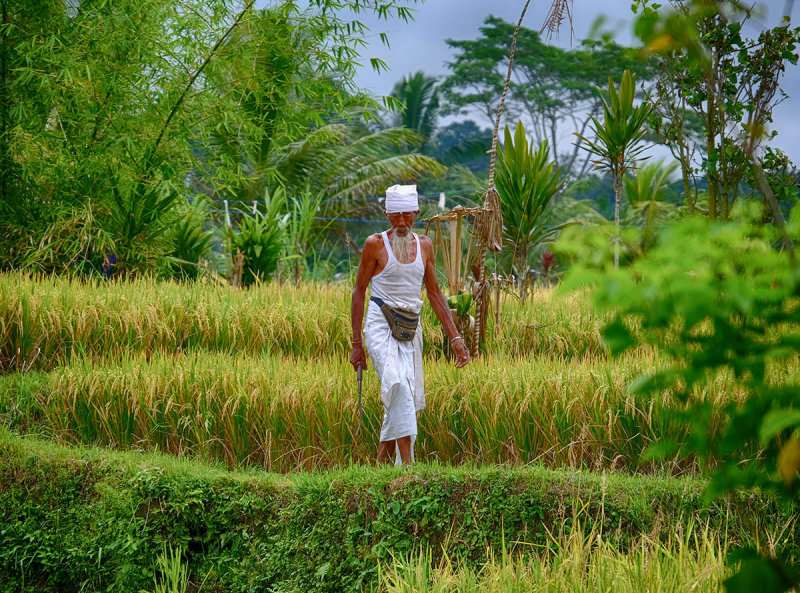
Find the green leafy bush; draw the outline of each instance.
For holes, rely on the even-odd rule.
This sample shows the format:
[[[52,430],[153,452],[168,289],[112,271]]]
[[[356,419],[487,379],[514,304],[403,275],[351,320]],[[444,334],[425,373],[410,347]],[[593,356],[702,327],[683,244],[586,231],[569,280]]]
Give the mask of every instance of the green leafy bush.
[[[170,276],[182,279],[197,279],[200,269],[200,261],[209,251],[213,245],[214,235],[212,231],[204,229],[205,216],[208,205],[206,200],[200,199],[180,213],[179,218],[167,233],[172,246],[170,255],[167,259]]]
[[[272,196],[267,193],[264,200],[266,212],[258,211],[251,216],[246,216],[241,220],[238,230],[230,230],[228,235],[233,256],[240,250],[245,259],[244,269],[241,281],[243,286],[248,286],[257,281],[261,282],[269,280],[277,269],[285,242],[286,231],[289,215],[283,212],[286,204],[285,195],[282,190],[276,190]]]
[[[583,255],[570,272],[567,287],[589,283],[596,286],[595,303],[614,314],[602,334],[612,353],[617,355],[643,344],[655,345],[669,358],[667,367],[638,379],[629,388],[635,393],[663,392],[667,388],[690,407],[679,417],[692,428],[688,439],[681,444],[664,439],[650,451],[655,456],[678,451],[706,460],[713,475],[707,491],[712,497],[738,490],[772,492],[797,510],[800,505],[800,409],[797,396],[800,386],[795,377],[770,374],[800,353],[800,272],[792,249],[781,251],[772,246],[786,239],[775,227],[757,224],[763,215],[757,207],[741,210],[739,222],[711,222],[695,216],[664,230],[647,258],[638,259],[627,268],[615,270],[610,263],[608,243],[574,235],[564,240],[566,248]],[[730,591],[747,591],[750,583],[759,582],[761,592],[778,593],[800,584],[796,575],[789,567],[797,557],[776,558],[780,549],[745,550],[731,559],[741,570],[725,584]],[[731,390],[745,395],[717,411],[698,394],[722,379],[732,381]],[[795,239],[800,233],[800,208],[795,208],[787,230]]]

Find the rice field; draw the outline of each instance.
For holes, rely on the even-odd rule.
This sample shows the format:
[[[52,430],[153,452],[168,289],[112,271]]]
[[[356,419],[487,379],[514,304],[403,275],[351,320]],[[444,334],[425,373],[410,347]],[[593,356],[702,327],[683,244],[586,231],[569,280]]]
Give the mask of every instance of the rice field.
[[[211,284],[179,284],[152,280],[101,283],[0,273],[0,424],[19,434],[42,435],[58,443],[166,453],[171,456],[226,464],[227,468],[297,474],[373,463],[382,416],[378,379],[371,366],[364,376],[364,430],[357,435],[359,414],[355,374],[350,364],[350,285],[260,285],[243,292]],[[470,467],[496,463],[508,468],[526,465],[632,474],[702,476],[704,470],[695,459],[644,460],[643,452],[657,440],[685,441],[692,426],[676,415],[684,408],[668,390],[646,396],[629,390],[632,380],[663,367],[665,359],[655,348],[640,348],[614,360],[608,356],[600,334],[604,318],[591,308],[588,294],[538,290],[525,304],[505,294],[500,311],[492,311],[483,355],[458,371],[443,355],[442,331],[429,306],[423,308],[424,356],[427,409],[420,414],[416,454],[419,461]],[[536,591],[717,591],[730,569],[724,562],[730,544],[725,533],[697,525],[685,531],[641,535],[637,545],[621,547],[605,540],[594,528],[549,526],[549,543],[511,542],[497,553],[487,549],[484,563],[466,562],[422,548],[383,564],[370,590],[392,593]],[[711,404],[714,434],[721,434],[724,407],[745,397],[731,377],[721,374],[692,395]],[[784,382],[800,373],[800,359],[767,369],[772,382]]]
[[[187,355],[146,357],[141,354],[115,361],[88,358],[57,368],[28,384],[26,409],[17,408],[15,424],[40,425],[60,440],[71,443],[89,443],[118,448],[158,449],[175,455],[222,459],[230,466],[257,465],[271,471],[314,470],[356,462],[367,463],[373,454],[382,416],[376,374],[365,373],[365,434],[356,436],[359,415],[353,369],[340,357],[317,358],[229,356],[217,353],[196,353]],[[420,415],[418,450],[422,459],[451,463],[541,463],[547,466],[661,472],[666,465],[639,464],[639,456],[650,443],[665,436],[681,442],[688,429],[668,414],[676,406],[668,392],[657,399],[629,393],[626,387],[633,378],[656,365],[654,356],[610,361],[508,360],[489,355],[458,371],[443,359],[429,360],[426,375],[428,409]],[[728,402],[731,386],[722,381],[698,397],[704,397],[718,409]],[[672,473],[695,472],[692,461],[672,462],[667,467]],[[6,382],[23,381],[19,374]]]
[[[21,374],[36,369],[50,370],[36,385],[28,410],[15,409],[25,426],[37,425],[63,441],[162,450],[175,454],[222,459],[230,466],[258,465],[274,471],[310,470],[371,459],[381,418],[377,377],[368,371],[365,376],[365,436],[355,437],[358,415],[354,375],[347,361],[349,342],[349,287],[341,285],[263,285],[245,292],[222,287],[154,282],[94,284],[49,278],[1,277],[0,285],[0,331],[6,368]],[[619,361],[606,359],[598,331],[601,322],[581,296],[558,296],[552,291],[540,291],[525,304],[507,302],[486,355],[459,372],[439,355],[440,329],[428,306],[425,320],[427,409],[420,417],[420,457],[451,463],[543,463],[551,467],[664,471],[664,465],[641,465],[638,457],[657,438],[683,439],[686,429],[669,414],[676,404],[667,392],[654,399],[629,394],[626,387],[636,376],[659,367],[658,353],[644,350]],[[719,408],[737,395],[723,379],[701,395]],[[668,463],[668,472],[695,472],[693,461]]]
[[[138,353],[148,355],[196,351],[219,352],[232,356],[269,354],[302,357],[348,356],[350,345],[350,286],[327,284],[280,285],[272,284],[258,285],[246,291],[234,291],[230,287],[205,284],[183,284],[142,280],[132,283],[104,283],[0,273],[0,372],[48,369],[86,357],[118,358]],[[555,297],[552,291],[540,292],[523,307],[510,296],[503,297],[502,324],[494,331],[494,313],[490,314],[488,353],[514,357],[541,357],[568,359],[602,354],[603,348],[598,330],[602,321],[580,296]],[[441,349],[442,333],[430,306],[423,307],[423,328],[427,354],[436,356]]]
[[[0,379],[0,422],[15,429],[49,435],[60,442],[163,451],[176,455],[223,461],[230,467],[255,466],[278,472],[313,470],[371,461],[382,417],[377,376],[369,369],[364,378],[365,431],[358,436],[357,388],[349,358],[349,285],[260,285],[246,291],[201,284],[184,285],[146,280],[130,283],[85,283],[61,279],[3,275],[0,279],[0,359],[6,372]],[[542,289],[524,304],[508,297],[491,330],[485,355],[458,371],[441,354],[441,330],[428,305],[423,322],[427,346],[425,358],[427,408],[419,417],[418,457],[450,464],[477,463],[525,464],[647,473],[698,474],[695,459],[642,462],[642,453],[656,440],[668,438],[681,443],[690,428],[673,414],[681,405],[666,391],[655,396],[629,393],[628,386],[636,377],[663,365],[658,352],[643,348],[615,361],[607,358],[599,332],[602,322],[583,294],[562,295]],[[724,375],[695,395],[719,410],[742,395]],[[776,381],[798,372],[798,363],[769,370]]]

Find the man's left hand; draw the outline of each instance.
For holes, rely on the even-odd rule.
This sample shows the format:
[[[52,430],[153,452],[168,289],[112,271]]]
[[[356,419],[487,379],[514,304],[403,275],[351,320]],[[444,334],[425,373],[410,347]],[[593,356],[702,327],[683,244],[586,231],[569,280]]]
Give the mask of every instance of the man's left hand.
[[[451,348],[453,352],[456,368],[461,368],[470,362],[470,356],[469,351],[462,339],[457,339],[451,343]]]

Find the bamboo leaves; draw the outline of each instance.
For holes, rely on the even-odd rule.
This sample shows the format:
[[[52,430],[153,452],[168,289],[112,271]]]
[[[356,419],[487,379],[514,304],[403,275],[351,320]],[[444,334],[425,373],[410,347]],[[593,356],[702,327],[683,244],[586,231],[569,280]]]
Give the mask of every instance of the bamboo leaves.
[[[375,105],[351,87],[363,27],[347,13],[347,7],[373,12],[387,9],[404,19],[406,0],[389,0],[379,6],[359,0],[320,0],[305,10],[288,1],[255,11],[253,0],[189,0],[176,5],[168,0],[120,0],[116,2],[85,2],[69,7],[66,19],[64,2],[11,0],[4,5],[0,28],[5,39],[0,63],[0,235],[12,238],[1,245],[0,268],[32,262],[42,270],[89,273],[101,267],[106,247],[113,245],[121,268],[136,274],[169,254],[170,243],[163,228],[176,219],[175,203],[195,190],[218,197],[256,200],[281,179],[275,163],[282,150],[347,108]],[[91,211],[96,230],[84,241],[48,240],[74,225],[77,214]],[[390,163],[374,178],[411,170],[417,172],[437,163],[417,159],[403,167]]]

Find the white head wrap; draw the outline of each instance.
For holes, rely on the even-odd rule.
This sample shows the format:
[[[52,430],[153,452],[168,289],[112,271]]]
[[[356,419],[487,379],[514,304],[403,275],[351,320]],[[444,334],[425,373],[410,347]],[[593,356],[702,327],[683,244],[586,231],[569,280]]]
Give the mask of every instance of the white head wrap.
[[[419,210],[418,197],[416,185],[394,185],[386,189],[386,197],[385,208],[387,213],[414,212]]]

